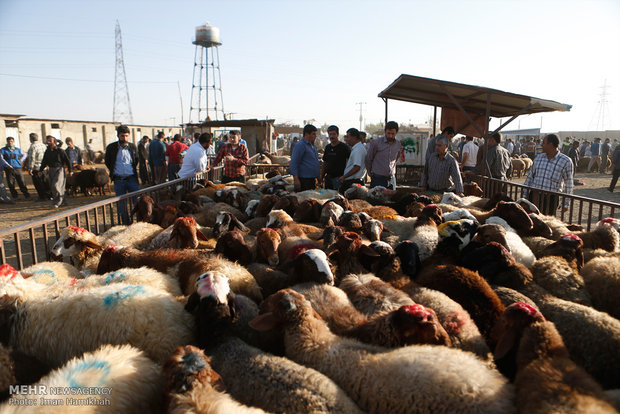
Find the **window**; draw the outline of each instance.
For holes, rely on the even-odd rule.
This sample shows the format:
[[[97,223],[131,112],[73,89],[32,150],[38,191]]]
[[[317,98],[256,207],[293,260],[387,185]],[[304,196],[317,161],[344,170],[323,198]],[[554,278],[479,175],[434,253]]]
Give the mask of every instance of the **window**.
[[[17,120],[5,120],[4,122],[6,127],[8,128],[13,127],[11,128],[16,128],[18,127],[18,123]]]
[[[58,123],[52,123],[51,126],[52,129],[60,129],[60,127]]]
[[[96,127],[92,127],[91,130],[91,132],[97,132],[97,128]]]

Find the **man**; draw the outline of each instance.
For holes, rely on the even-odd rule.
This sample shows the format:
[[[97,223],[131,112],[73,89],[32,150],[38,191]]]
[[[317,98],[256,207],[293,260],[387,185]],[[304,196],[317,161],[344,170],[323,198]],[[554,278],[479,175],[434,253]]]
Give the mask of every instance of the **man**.
[[[148,163],[149,153],[149,148],[150,138],[146,135],[141,138],[138,144],[139,172],[140,176],[140,180],[144,186],[151,183],[149,167]]]
[[[426,155],[427,161],[433,152],[434,154],[436,148],[435,143],[437,139],[441,137],[445,137],[448,141],[449,144],[455,135],[455,129],[451,126],[447,126],[441,133],[435,137],[430,139],[428,143]]]
[[[64,168],[67,167],[69,174],[72,170],[72,166],[67,156],[65,151],[58,147],[58,141],[51,135],[46,136],[47,148],[44,154],[40,167],[40,171],[43,171],[47,167],[54,208],[59,208],[60,206],[65,204],[65,194],[66,176]]]
[[[12,169],[13,167],[2,157],[0,157],[0,204],[14,204],[15,202],[9,196],[6,189],[2,172],[6,169]]]
[[[590,161],[588,165],[587,172],[591,172],[592,166],[597,162],[597,166],[600,170],[601,160],[601,147],[600,143],[601,139],[599,138],[595,138],[593,143],[591,144],[590,149],[591,150]]]
[[[615,149],[613,154],[612,161],[613,172],[612,173],[612,179],[609,186],[608,191],[613,192],[619,177],[620,177],[620,144]]]
[[[530,159],[534,160],[536,157],[536,144],[533,139],[534,138],[529,138],[526,144],[524,149],[526,154]]]
[[[7,184],[13,198],[17,198],[18,194],[15,188],[15,182],[26,199],[30,199],[30,195],[27,188],[24,183],[21,171],[23,161],[27,158],[27,154],[22,153],[21,149],[16,147],[14,144],[14,137],[7,137],[7,145],[1,149],[1,153],[6,162],[11,165],[12,169],[5,169]]]
[[[458,155],[458,160],[461,160],[462,162],[463,156],[463,148],[465,145],[467,141],[465,136],[461,136],[461,137],[457,145]]]
[[[249,161],[248,151],[247,146],[241,144],[241,131],[235,130],[230,132],[228,142],[221,146],[214,160],[212,165],[216,166],[220,161],[224,160],[224,168],[222,182],[223,184],[234,181],[244,182],[245,167]]]
[[[568,154],[572,146],[571,142],[570,141],[570,137],[565,137],[564,142],[563,141],[561,150],[562,154],[564,154],[568,156]]]
[[[105,153],[105,164],[109,171],[110,176],[114,182],[115,195],[119,196],[140,190],[137,175],[138,154],[136,146],[128,141],[130,134],[129,128],[125,125],[120,125],[117,130],[118,141],[112,143],[107,146]],[[122,224],[129,224],[129,217],[127,211],[125,200],[121,200],[119,207]]]
[[[590,146],[590,144],[588,140],[584,140],[580,147],[579,154],[580,157],[582,157],[586,156],[586,151]]]
[[[152,170],[154,183],[156,185],[165,182],[166,178],[166,162],[165,155],[166,147],[162,140],[164,136],[163,132],[159,132],[156,136],[155,140],[149,145],[148,160]]]
[[[578,141],[574,141],[567,155],[572,160],[573,164],[574,171],[576,171],[579,161],[580,158],[579,153],[579,143]]]
[[[487,138],[487,154],[486,161],[482,166],[482,173],[491,177],[505,181],[507,180],[507,173],[511,166],[511,158],[509,152],[500,145],[502,137],[500,132],[496,132]]]
[[[514,151],[514,144],[513,144],[511,139],[508,139],[506,143],[505,149],[508,151],[509,156],[513,156],[512,155]]]
[[[371,177],[371,188],[378,186],[395,189],[393,183],[390,183],[395,176],[396,168],[396,162],[402,150],[401,142],[395,139],[399,128],[398,124],[394,121],[390,121],[386,123],[384,131],[384,136],[372,140],[368,146],[366,158],[365,162],[366,168]]]
[[[293,176],[295,191],[311,190],[316,188],[316,181],[320,174],[320,165],[318,157],[318,152],[315,144],[317,133],[317,129],[314,125],[308,124],[303,127],[303,138],[297,142],[293,148],[290,164],[290,171]]]
[[[463,195],[463,183],[456,159],[447,151],[449,143],[446,137],[442,136],[435,139],[435,149],[427,160],[423,171],[421,185],[423,193],[428,190],[435,192],[441,193],[452,190],[459,195]]]
[[[31,177],[36,190],[38,194],[38,202],[46,201],[51,198],[49,186],[41,170],[41,164],[45,153],[47,149],[46,145],[39,141],[38,135],[35,133],[31,133],[29,138],[30,138],[31,145],[27,152],[28,156],[28,172]]]
[[[474,171],[476,166],[478,150],[479,150],[478,146],[473,142],[473,136],[465,136],[466,142],[463,148],[462,155],[462,159],[463,171]]]
[[[351,151],[345,167],[342,176],[338,178],[339,184],[339,192],[342,194],[355,183],[364,185],[364,178],[366,173],[365,160],[367,152],[361,138],[361,133],[355,128],[350,128],[345,135],[345,142],[351,147]]]
[[[175,134],[173,138],[173,143],[166,148],[165,154],[168,158],[168,180],[171,181],[177,178],[177,174],[181,167],[181,163],[180,156],[181,152],[190,148],[182,142],[180,134]]]
[[[327,130],[330,143],[324,148],[323,163],[320,175],[320,182],[324,182],[326,189],[333,189],[338,190],[341,183],[339,179],[343,174],[351,150],[348,145],[340,141],[339,140],[339,130],[337,126],[331,124]]]
[[[543,153],[536,158],[526,179],[524,185],[548,191],[559,192],[563,192],[566,194],[572,194],[573,190],[573,164],[569,157],[561,153],[558,148],[560,143],[559,138],[554,134],[548,134],[543,140]],[[537,205],[542,213],[548,215],[554,215],[559,203],[559,197],[555,195],[547,195],[546,197],[536,191],[532,191],[529,195],[529,200],[533,202]],[[570,200],[566,199],[564,210],[568,208]],[[523,197],[527,197],[528,190],[523,189]]]
[[[82,154],[80,148],[75,146],[71,137],[66,137],[65,141],[67,148],[64,150],[72,165],[73,170],[78,166],[83,165]]]
[[[93,138],[89,139],[87,144],[86,147],[87,154],[88,158],[88,164],[94,164],[95,158],[95,154],[94,149]]]
[[[208,133],[201,134],[196,142],[190,146],[186,154],[178,174],[180,178],[183,178],[195,175],[199,172],[205,172],[209,170],[208,163],[207,148],[210,147],[212,140],[212,135]]]
[[[601,146],[601,162],[599,172],[602,174],[606,173],[607,166],[608,162],[608,156],[610,152],[611,149],[610,140],[608,137],[603,144]]]

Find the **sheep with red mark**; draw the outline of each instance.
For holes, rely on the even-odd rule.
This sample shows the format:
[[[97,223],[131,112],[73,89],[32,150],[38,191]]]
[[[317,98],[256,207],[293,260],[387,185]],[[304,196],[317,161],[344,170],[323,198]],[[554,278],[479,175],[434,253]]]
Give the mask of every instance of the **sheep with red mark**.
[[[207,357],[202,350],[190,345],[176,349],[174,353],[164,362],[162,375],[166,382],[166,390],[169,402],[166,411],[171,414],[199,413],[208,414],[226,414],[230,413],[247,414],[264,414],[265,412],[258,408],[245,406],[237,401],[225,391],[225,387],[219,375],[211,368],[211,358]]]
[[[182,290],[185,295],[193,293],[196,281],[202,273],[216,271],[224,274],[230,279],[232,289],[236,292],[244,295],[259,303],[262,299],[261,291],[252,275],[242,266],[218,255],[204,256],[190,250],[162,249],[145,252],[131,248],[108,248],[102,253],[97,273],[101,274],[123,268],[136,268],[144,266],[150,267],[160,272],[165,273],[177,279]]]
[[[256,245],[257,259],[265,262],[272,266],[276,266],[281,262],[279,261],[278,248],[282,240],[280,234],[275,229],[269,228],[263,228],[256,233]]]
[[[198,281],[197,291],[188,301],[187,310],[194,315],[201,339],[198,344],[211,356],[213,368],[221,375],[229,393],[240,402],[274,412],[308,413],[313,412],[356,413],[361,412],[345,393],[326,377],[313,369],[302,366],[286,358],[274,356],[247,344],[236,336],[234,325],[241,322],[237,303],[223,275],[208,274]],[[247,384],[253,384],[250,389]]]
[[[20,270],[23,277],[41,284],[48,286],[67,283],[74,278],[81,278],[79,270],[75,267],[67,263],[61,262],[44,261]]]
[[[314,311],[310,303],[300,293],[287,289],[265,299],[260,316],[252,321],[251,326],[263,330],[276,327],[284,333],[286,356],[301,364],[315,368],[332,379],[364,410],[370,413],[405,412],[449,412],[454,413],[477,412],[482,413],[513,412],[514,397],[512,387],[498,372],[487,367],[473,355],[453,348],[428,345],[413,345],[392,350],[362,343],[352,339],[339,337],[331,332],[324,321]]]
[[[329,285],[312,283],[305,283],[292,286],[292,289],[304,295],[307,300],[311,302],[313,308],[327,323],[331,331],[338,335],[352,337],[366,343],[392,348],[416,344],[430,344],[451,346],[450,338],[438,321],[433,309],[427,309],[420,305],[412,305],[404,306],[392,311],[375,315],[368,317],[357,310],[342,290]]]
[[[603,224],[604,225],[597,225],[597,227],[591,231],[587,232],[579,232],[575,233],[583,242],[583,249],[602,249],[611,252],[616,252],[620,251],[620,235],[616,229],[612,226]]]
[[[86,289],[66,289],[55,292],[53,296],[43,295],[23,295],[18,290],[8,291],[0,297],[0,335],[5,343],[20,351],[37,356],[44,362],[57,368],[71,358],[96,349],[103,344],[131,344],[141,349],[155,361],[163,361],[177,346],[193,341],[193,320],[183,309],[182,305],[171,295],[161,290],[147,286],[118,283]]]
[[[583,246],[583,242],[579,236],[570,233],[565,235],[542,250],[539,257],[552,256],[557,256],[562,257],[574,268],[578,271],[583,267],[584,263]]]
[[[141,351],[131,346],[120,344],[116,345],[104,345],[99,348],[76,356],[61,367],[49,373],[33,386],[37,390],[46,390],[47,401],[59,401],[68,405],[60,408],[43,404],[43,398],[34,401],[42,403],[33,406],[28,404],[28,398],[32,402],[33,394],[14,394],[8,403],[0,407],[2,413],[22,413],[26,404],[28,412],[38,413],[65,412],[95,413],[99,412],[130,413],[158,412],[162,404],[161,385],[161,368]],[[99,392],[70,395],[71,399],[51,400],[55,390],[70,391],[90,390]],[[80,405],[72,406],[71,401]]]
[[[510,376],[515,376],[516,400],[518,411],[526,413],[575,412],[612,413],[617,412],[607,399],[600,385],[579,366],[572,361],[563,340],[553,323],[546,321],[543,315],[535,308],[525,303],[517,303],[508,307],[494,330],[498,344],[495,350],[495,354],[499,366]]]
[[[253,254],[250,246],[246,242],[242,234],[236,231],[227,231],[220,236],[215,247],[214,252],[220,254],[224,257],[232,261],[235,261],[242,265],[246,265],[253,262]]]
[[[352,200],[357,199],[366,200],[368,197],[368,188],[360,184],[356,183],[346,190],[345,191],[344,195],[347,199]]]

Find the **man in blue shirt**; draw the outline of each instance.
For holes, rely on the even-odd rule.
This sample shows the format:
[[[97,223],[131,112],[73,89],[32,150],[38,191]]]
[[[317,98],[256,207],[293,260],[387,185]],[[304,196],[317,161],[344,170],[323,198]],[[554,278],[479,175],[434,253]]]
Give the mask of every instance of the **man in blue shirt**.
[[[114,188],[117,196],[119,196],[139,190],[137,170],[138,159],[137,148],[133,143],[128,142],[130,132],[128,127],[124,125],[120,125],[117,130],[118,141],[112,143],[107,146],[105,156],[105,163],[110,172],[110,176],[114,182]],[[119,205],[119,213],[122,220],[122,224],[129,224],[129,219],[126,207],[126,201],[122,200]]]
[[[587,170],[588,173],[591,172],[592,167],[596,162],[597,166],[595,167],[600,168],[601,163],[600,150],[600,143],[601,139],[599,138],[595,138],[593,143],[591,145],[591,156],[589,164]]]
[[[163,132],[159,132],[155,137],[155,139],[149,144],[148,155],[148,161],[152,171],[154,184],[160,184],[166,181],[166,170],[167,168],[165,156],[166,146],[162,140],[164,136]]]
[[[9,165],[14,168],[4,170],[7,180],[7,184],[13,198],[17,198],[18,193],[15,188],[16,181],[21,191],[26,199],[30,199],[30,195],[27,188],[24,184],[21,171],[22,163],[27,156],[27,154],[23,154],[20,148],[15,147],[14,142],[15,142],[13,137],[7,137],[7,145],[1,149],[2,156]]]
[[[295,146],[291,156],[290,167],[290,171],[293,176],[295,191],[311,190],[316,188],[316,181],[320,174],[320,165],[317,148],[314,144],[316,139],[317,128],[309,124],[304,126],[303,133],[303,137]]]

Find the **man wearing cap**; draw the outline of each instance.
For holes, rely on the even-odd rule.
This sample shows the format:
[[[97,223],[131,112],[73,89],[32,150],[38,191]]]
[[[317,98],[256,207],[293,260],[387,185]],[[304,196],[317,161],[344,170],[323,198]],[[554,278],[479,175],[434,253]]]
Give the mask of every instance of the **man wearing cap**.
[[[448,146],[448,139],[443,136],[435,139],[435,149],[426,161],[422,176],[421,186],[423,191],[430,191],[440,193],[447,191],[453,191],[459,195],[463,195],[463,184],[457,161],[452,155],[447,152]]]
[[[166,178],[166,162],[165,155],[166,147],[162,140],[164,136],[164,132],[159,132],[153,141],[149,145],[149,151],[148,160],[152,170],[154,183],[155,185],[165,182]]]
[[[47,148],[44,154],[40,167],[40,171],[43,171],[47,167],[53,201],[53,207],[58,208],[65,203],[65,184],[66,176],[64,167],[68,167],[68,172],[71,173],[72,167],[70,162],[64,150],[58,147],[58,141],[51,135],[46,136]]]
[[[31,145],[28,151],[28,172],[31,177],[36,190],[38,194],[38,201],[48,201],[51,197],[49,186],[41,170],[41,165],[47,146],[39,141],[38,135],[35,133],[30,133],[30,139]]]
[[[7,145],[1,149],[1,153],[6,162],[10,164],[13,168],[5,170],[6,177],[8,186],[13,198],[17,198],[18,193],[15,188],[16,181],[20,189],[26,199],[30,199],[30,195],[26,186],[25,186],[21,172],[22,162],[27,158],[27,154],[22,153],[21,149],[16,147],[14,144],[15,141],[13,137],[7,137]]]

